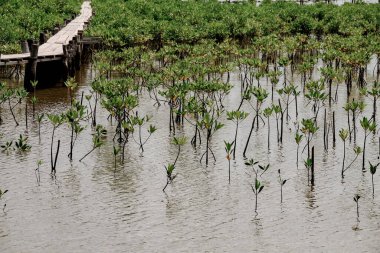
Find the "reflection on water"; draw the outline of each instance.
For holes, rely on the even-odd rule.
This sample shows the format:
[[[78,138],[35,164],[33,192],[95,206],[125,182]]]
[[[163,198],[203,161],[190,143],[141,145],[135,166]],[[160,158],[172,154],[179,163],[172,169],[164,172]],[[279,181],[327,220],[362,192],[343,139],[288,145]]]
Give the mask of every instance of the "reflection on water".
[[[233,140],[234,124],[224,119],[225,127],[215,134],[211,144],[218,161],[206,167],[198,161],[204,147],[193,149],[190,144],[186,144],[177,164],[179,175],[164,195],[162,189],[166,181],[164,167],[176,154],[176,147],[171,146],[168,125],[168,108],[165,104],[158,108],[153,106],[154,102],[145,94],[141,99],[139,111],[153,115],[153,123],[159,128],[147,144],[143,156],[139,153],[138,146],[131,142],[127,147],[125,165],[118,164],[115,174],[112,151],[112,138],[115,127],[107,119],[107,112],[99,110],[98,121],[109,129],[107,145],[95,151],[82,162],[77,162],[92,146],[90,126],[80,135],[74,150],[74,160],[71,164],[67,157],[69,150],[69,130],[65,125],[57,129],[56,140],[60,139],[62,145],[57,167],[57,181],[52,180],[49,174],[51,124],[45,120],[42,125],[42,137],[39,144],[38,127],[34,121],[26,131],[23,120],[24,109],[15,109],[21,126],[15,127],[11,116],[3,109],[4,123],[0,127],[3,137],[0,141],[14,140],[21,133],[28,136],[33,149],[27,154],[22,155],[14,151],[0,154],[0,187],[10,190],[0,202],[8,204],[4,212],[0,211],[0,252],[245,252],[258,251],[267,252],[377,252],[380,247],[380,208],[378,203],[380,187],[375,188],[375,199],[372,199],[370,174],[361,172],[359,159],[347,173],[343,183],[340,174],[343,148],[339,139],[334,150],[331,143],[329,151],[324,153],[321,130],[316,137],[316,186],[312,189],[307,184],[307,172],[303,165],[304,153],[300,159],[300,164],[297,169],[294,136],[294,103],[290,107],[291,118],[285,129],[283,146],[277,146],[275,132],[275,119],[271,119],[272,132],[270,148],[268,153],[266,129],[253,133],[248,155],[265,163],[271,163],[271,169],[261,177],[266,187],[259,196],[257,215],[254,211],[254,201],[247,169],[241,156],[251,123],[253,114],[240,125],[238,142],[237,159],[231,166],[231,185],[228,184],[228,167],[225,155],[223,140]],[[64,86],[37,91],[38,103],[36,109],[37,113],[58,113],[67,109],[69,102],[69,94]],[[346,126],[346,114],[342,107],[345,102],[345,87],[339,87],[340,95],[339,102],[330,109],[337,113],[336,130]],[[75,94],[79,99],[83,90],[88,95],[92,73],[87,66],[76,76],[81,85]],[[237,84],[225,102],[228,111],[237,108],[240,89]],[[378,154],[378,139],[369,137],[367,158],[376,161]],[[283,178],[289,179],[283,189],[284,202],[280,205],[280,190],[277,171],[280,167]],[[44,160],[41,170],[41,186],[37,185],[34,172],[38,159]],[[352,197],[357,191],[362,197],[360,201],[360,222],[356,220],[356,207]],[[301,118],[312,114],[302,97],[299,102]],[[180,131],[190,137],[194,130],[189,124]],[[347,145],[347,160],[351,161],[354,156],[351,145]],[[375,174],[375,185],[380,185],[379,177]],[[364,115],[372,115],[369,106]],[[233,75],[233,82],[238,84],[237,75]],[[250,106],[244,106],[243,110],[251,112]]]

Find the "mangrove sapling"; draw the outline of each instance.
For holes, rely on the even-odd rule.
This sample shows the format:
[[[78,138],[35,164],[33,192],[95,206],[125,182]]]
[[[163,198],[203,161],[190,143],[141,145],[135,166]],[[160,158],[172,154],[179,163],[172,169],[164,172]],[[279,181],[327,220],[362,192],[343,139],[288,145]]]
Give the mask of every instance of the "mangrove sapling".
[[[133,140],[139,145],[139,149],[143,152],[144,152],[144,147],[143,147],[147,141],[148,141],[151,136],[157,129],[154,125],[149,125],[149,127],[147,130],[148,134],[149,134],[143,142],[142,137],[142,128],[145,124],[146,123],[150,121],[151,117],[151,116],[146,115],[145,117],[139,117],[136,113],[136,116],[131,116],[130,119],[130,123],[131,125],[133,127],[128,129],[132,132],[132,134]],[[139,137],[138,141],[135,140],[133,133],[134,133],[133,128],[135,125],[139,126],[138,127],[138,131]]]
[[[377,101],[380,97],[380,82],[374,82],[370,90],[369,88],[365,87],[362,89],[361,90],[361,94],[372,98],[373,102],[373,110],[371,120],[373,119],[376,123],[377,104]]]
[[[248,138],[247,139],[243,154],[244,157],[246,157],[246,154],[250,140],[254,127],[256,120],[256,125],[258,130],[259,124],[259,116],[261,119],[260,113],[260,109],[263,103],[268,96],[268,91],[267,93],[266,89],[257,87],[253,87],[251,93],[255,96],[256,100],[256,107],[253,107],[250,102],[250,104],[255,111],[256,114],[255,115],[252,122],[251,127]]]
[[[80,125],[80,121],[84,119],[85,113],[84,109],[86,108],[79,103],[80,102],[72,101],[72,105],[64,115],[65,119],[69,125],[71,129],[70,148],[70,152],[68,156],[71,162],[72,161],[73,155],[73,150],[76,138],[77,138],[78,134],[84,130],[84,129],[85,128]]]
[[[117,163],[117,155],[120,153],[121,149],[122,148],[118,147],[113,146],[113,150],[114,162],[114,173],[116,173]]]
[[[205,155],[206,165],[207,167],[209,160],[209,153],[210,151],[214,159],[215,162],[216,160],[215,156],[210,146],[210,142],[212,137],[214,133],[223,127],[224,125],[217,121],[217,116],[213,114],[206,112],[200,121],[198,122],[199,128],[207,130],[206,131],[206,148],[205,152],[201,155],[200,161],[200,163]]]
[[[58,127],[63,123],[65,119],[64,115],[58,114],[48,114],[47,116],[49,120],[53,126],[51,141],[50,150],[51,169],[52,173],[55,173],[55,165],[57,160],[59,148],[59,145],[57,147],[57,152],[55,156],[55,163],[53,160],[53,154],[54,136],[55,132]],[[59,143],[60,145],[60,140],[58,140],[58,145]]]
[[[298,169],[299,154],[299,150],[300,144],[303,138],[303,135],[299,133],[298,129],[295,135],[295,139],[297,146],[297,156],[296,163]]]
[[[183,136],[181,137],[174,137],[172,143],[178,147],[178,150],[176,158],[173,164],[170,164],[170,163],[166,166],[165,167],[166,172],[167,180],[165,187],[163,188],[163,192],[165,192],[166,187],[170,184],[171,184],[178,174],[173,175],[174,169],[176,168],[175,166],[178,160],[181,150],[181,146],[185,144],[187,140],[187,138]]]
[[[25,137],[20,134],[19,137],[19,138],[15,143],[15,147],[16,145],[17,150],[22,152],[29,151],[31,148],[31,146],[27,144],[28,137]]]
[[[276,91],[278,92],[278,93],[282,98],[285,103],[285,109],[284,109],[286,112],[286,121],[288,122],[289,118],[290,120],[289,111],[289,106],[293,100],[290,100],[290,96],[293,94],[295,94],[295,88],[293,84],[290,84]]]
[[[375,164],[377,165],[372,165],[370,161],[369,163],[370,167],[371,179],[372,183],[372,187],[373,199],[374,197],[374,175],[376,172],[377,168],[380,164],[380,163]]]
[[[329,107],[331,107],[332,99],[332,84],[334,79],[336,79],[336,75],[337,75],[335,70],[332,66],[328,66],[320,69],[321,73],[324,78],[324,82],[325,80],[328,84],[328,88],[329,92],[328,93],[329,103]]]
[[[287,179],[282,179],[281,174],[281,172],[279,168],[278,170],[279,178],[280,188],[281,194],[281,198],[280,198],[281,200],[281,204],[283,201],[283,187],[287,181]]]
[[[343,179],[344,176],[345,165],[346,149],[346,141],[348,137],[349,131],[346,129],[342,129],[339,131],[339,135],[343,142],[343,159],[341,175]]]
[[[38,84],[38,81],[36,80],[32,81],[31,80],[31,85],[33,88],[33,97],[31,98],[32,108],[33,120],[35,116],[35,105],[37,102],[36,92],[36,88]]]
[[[79,161],[80,162],[90,154],[96,149],[100,147],[104,144],[104,141],[102,139],[106,136],[107,132],[107,130],[101,125],[97,125],[96,128],[95,132],[93,135],[92,142],[93,140],[93,146],[91,150],[82,157]]]
[[[262,172],[260,176],[264,173],[269,169],[269,164],[265,166],[259,165],[258,164],[258,162],[253,160],[254,159],[250,159],[244,163],[246,165],[251,167],[254,174],[254,184],[251,184],[251,188],[253,192],[255,195],[255,211],[257,214],[258,200],[258,194],[263,190],[264,186],[258,179],[258,177],[259,169],[263,171]],[[254,168],[256,164],[260,168]]]
[[[350,132],[353,132],[354,140],[355,144],[356,142],[356,129],[357,131],[356,124],[356,120],[359,115],[360,114],[364,111],[365,107],[365,103],[362,101],[358,102],[354,100],[351,102],[346,104],[344,108],[347,111],[352,113],[352,129]],[[349,115],[348,116],[348,123],[350,129]],[[350,134],[351,137],[351,133]],[[350,139],[351,141],[351,138]]]
[[[355,157],[352,161],[343,171],[342,175],[344,175],[344,172],[348,170],[357,159],[362,152],[362,148],[360,146],[356,146],[353,148],[354,154],[355,152]]]
[[[359,218],[359,203],[360,195],[356,194],[355,194],[353,199],[356,203],[357,218]]]
[[[41,136],[41,123],[45,115],[42,113],[41,114],[37,114],[38,130],[39,140]]]
[[[37,163],[37,168],[35,169],[35,173],[38,186],[40,186],[40,166],[41,166],[43,161],[42,160],[38,160]]]
[[[66,87],[67,87],[69,91],[70,102],[71,106],[73,103],[73,99],[72,92],[78,87],[78,83],[76,83],[75,78],[71,77],[64,83]]]
[[[268,147],[267,146],[268,150],[269,153],[270,145],[270,116],[272,115],[273,111],[273,107],[268,107],[264,109],[263,112],[264,117],[268,118],[267,119],[268,131],[267,141]]]
[[[239,123],[248,117],[249,113],[248,113],[241,111],[230,111],[228,112],[227,113],[227,120],[230,120],[234,122],[236,126],[235,130],[235,134],[233,144],[234,144],[233,153],[233,160],[235,160],[236,147],[237,137],[238,133]]]
[[[228,161],[228,168],[229,182],[230,184],[230,176],[231,160],[231,153],[233,152],[233,148],[232,148],[234,144],[234,142],[228,142],[224,141],[226,154],[226,158]]]
[[[1,199],[8,191],[9,190],[4,190],[3,192],[0,188],[0,201]],[[6,207],[6,202],[3,207],[3,211],[4,211]]]
[[[309,101],[313,103],[312,109],[313,109],[314,116],[314,120],[316,123],[318,116],[318,114],[320,109],[324,103],[324,102],[328,96],[329,95],[324,92],[324,85],[322,82],[312,81],[307,84],[307,88],[308,92],[305,96]]]
[[[18,121],[16,119],[15,115],[13,111],[14,106],[11,105],[11,101],[14,97],[15,93],[14,90],[10,89],[7,89],[4,93],[3,95],[5,100],[6,99],[8,102],[9,109],[11,113],[11,114],[16,125],[17,126],[19,125]],[[16,103],[15,107],[17,105]]]
[[[280,133],[279,124],[279,120],[281,116],[282,109],[281,109],[280,105],[277,105],[273,104],[272,106],[272,110],[275,114],[276,123],[277,137],[277,141],[279,144],[280,140]]]
[[[302,119],[301,123],[302,125],[301,132],[305,134],[307,137],[307,142],[304,149],[307,147],[308,154],[308,158],[310,158],[310,143],[314,135],[317,131],[320,128],[316,126],[316,122],[312,118],[310,119]]]
[[[258,194],[263,190],[264,186],[256,177],[254,185],[252,183],[251,187],[253,192],[254,192],[255,196],[255,212],[257,213],[258,198]]]
[[[364,137],[363,152],[362,167],[362,171],[365,171],[365,158],[366,146],[366,142],[368,135],[372,132],[374,133],[376,129],[376,122],[374,121],[369,120],[365,117],[362,118],[364,119],[360,120],[360,122],[361,125],[364,130]]]
[[[313,165],[313,162],[311,158],[306,158],[308,159],[304,160],[304,164],[307,170],[308,174],[308,184],[309,186],[310,178],[310,172]]]
[[[37,99],[34,95],[30,100],[32,104],[32,112],[33,120],[35,117],[35,104],[37,103]]]
[[[10,153],[8,152],[14,150],[13,146],[11,145],[13,145],[13,141],[6,141],[6,143],[2,145],[1,146],[3,152]]]
[[[93,111],[92,109],[91,102],[92,94],[88,95],[85,95],[85,98],[88,104],[90,109],[90,113],[89,114],[87,109],[87,116],[92,119],[93,115]]]
[[[282,73],[279,71],[270,71],[268,74],[268,76],[272,85],[271,90],[271,99],[273,104],[274,97],[274,93],[275,87],[279,82],[279,77],[280,77]],[[285,86],[286,88],[286,85]]]

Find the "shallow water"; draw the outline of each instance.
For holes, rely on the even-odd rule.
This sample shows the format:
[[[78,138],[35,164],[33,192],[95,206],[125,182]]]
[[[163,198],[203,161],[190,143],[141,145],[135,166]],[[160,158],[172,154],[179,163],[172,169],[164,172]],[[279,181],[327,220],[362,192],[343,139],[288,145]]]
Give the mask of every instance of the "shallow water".
[[[254,197],[250,185],[252,180],[241,156],[253,116],[249,105],[245,104],[243,109],[252,114],[240,125],[236,161],[232,163],[231,184],[228,184],[228,165],[225,155],[223,140],[233,140],[234,124],[222,118],[225,127],[215,134],[211,144],[218,161],[207,166],[198,162],[205,145],[194,149],[189,143],[185,145],[177,164],[178,176],[173,185],[169,185],[165,194],[161,191],[166,181],[164,165],[175,160],[177,148],[170,144],[171,138],[168,127],[169,108],[166,104],[158,108],[153,106],[154,102],[145,93],[140,102],[139,113],[153,115],[152,122],[158,129],[144,147],[145,153],[139,152],[137,144],[130,142],[126,151],[126,161],[124,165],[118,164],[115,174],[112,151],[112,138],[115,127],[107,119],[106,110],[98,110],[98,122],[109,130],[107,144],[94,152],[82,162],[77,161],[92,147],[90,126],[80,135],[74,149],[74,160],[71,164],[67,156],[69,149],[69,131],[66,125],[59,127],[56,133],[56,140],[61,139],[61,150],[57,166],[57,181],[50,178],[50,148],[51,124],[45,120],[41,129],[42,137],[39,142],[37,126],[29,114],[29,129],[25,130],[24,109],[16,109],[20,126],[16,127],[10,115],[3,109],[4,122],[0,127],[3,136],[0,143],[16,138],[20,133],[28,135],[32,150],[23,155],[16,152],[0,153],[0,187],[9,191],[0,201],[0,205],[7,204],[4,212],[0,210],[0,252],[378,252],[380,248],[380,176],[375,173],[375,199],[372,195],[370,172],[361,173],[361,156],[347,172],[343,183],[340,176],[343,148],[337,133],[337,146],[333,149],[330,136],[329,151],[324,153],[322,128],[318,133],[314,141],[316,160],[316,186],[312,189],[307,183],[307,172],[302,163],[296,168],[296,147],[293,137],[295,133],[295,116],[294,102],[290,107],[291,118],[285,127],[283,145],[277,145],[275,133],[275,118],[271,119],[271,150],[267,152],[267,129],[262,128],[253,134],[248,155],[263,163],[270,163],[271,169],[260,178],[266,186],[259,196],[258,215],[254,211]],[[36,91],[39,102],[36,109],[38,113],[60,113],[68,108],[69,98],[66,88],[56,88]],[[345,89],[341,85],[338,104],[331,107],[337,114],[336,129],[347,128],[346,114],[342,108],[345,102]],[[83,90],[87,95],[93,72],[86,66],[77,76],[80,86],[76,93],[78,100]],[[367,145],[367,159],[378,162],[379,140],[370,135]],[[239,86],[237,84],[224,102],[228,111],[236,109],[240,99]],[[283,178],[289,179],[284,188],[284,201],[280,205],[280,190],[277,171],[280,167]],[[311,116],[311,111],[301,96],[299,100],[300,118]],[[44,160],[41,170],[41,186],[37,185],[34,171],[38,159]],[[357,193],[361,194],[359,222],[356,217],[356,207],[352,197]],[[188,124],[178,131],[191,137],[194,129]],[[353,143],[347,145],[347,165],[353,158]],[[358,125],[358,145],[362,145],[362,131]],[[371,105],[363,115],[371,116]],[[240,82],[235,74],[231,79],[236,84]],[[321,111],[319,125],[323,125],[323,111]],[[300,156],[300,161],[306,157],[305,153]],[[371,103],[368,99],[357,97]]]

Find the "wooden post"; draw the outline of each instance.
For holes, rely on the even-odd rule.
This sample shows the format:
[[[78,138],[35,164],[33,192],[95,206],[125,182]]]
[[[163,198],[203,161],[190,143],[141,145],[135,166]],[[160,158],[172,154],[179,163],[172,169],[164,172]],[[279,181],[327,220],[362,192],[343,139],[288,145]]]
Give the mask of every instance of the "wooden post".
[[[63,79],[66,80],[68,76],[69,72],[68,57],[69,59],[68,51],[68,47],[67,45],[63,45],[63,61],[62,59],[63,65],[63,69],[64,67],[63,74]]]
[[[30,53],[29,46],[27,41],[22,41],[21,43],[22,53]]]
[[[59,31],[59,27],[55,27],[53,31],[53,35],[57,34]]]
[[[45,43],[46,43],[47,39],[47,37],[45,33],[43,32],[41,32],[39,38],[39,44],[41,45]]]
[[[324,137],[324,147],[325,151],[327,151],[327,147],[326,143],[327,139],[326,134],[327,136],[327,121],[326,123],[327,119],[326,120],[327,114],[326,109],[325,107],[324,114],[324,129],[323,133]]]
[[[74,49],[74,43],[71,39],[71,41],[69,41],[68,50],[68,54],[69,56],[68,61],[69,75],[72,76],[75,74],[75,65],[73,63]]]
[[[314,182],[315,184],[314,179],[315,179],[314,174],[314,163],[315,165],[314,156],[314,145],[312,148],[312,153],[311,158],[312,162],[311,171],[311,185],[313,186],[315,185]]]
[[[30,57],[28,62],[25,67],[25,71],[24,86],[26,90],[33,90],[33,88],[31,85],[31,81],[35,81],[37,78],[37,66],[38,54],[39,44],[34,42],[32,45],[30,53]]]
[[[333,113],[333,145],[334,149],[336,145],[336,134],[335,119],[335,110]]]
[[[79,35],[76,35],[73,39],[74,43],[74,47],[75,51],[74,54],[75,52],[74,59],[75,69],[78,70],[80,69],[81,60],[80,53],[81,55],[80,42]]]
[[[34,39],[28,39],[27,42],[29,50],[29,53],[32,47],[33,41],[33,40]]]

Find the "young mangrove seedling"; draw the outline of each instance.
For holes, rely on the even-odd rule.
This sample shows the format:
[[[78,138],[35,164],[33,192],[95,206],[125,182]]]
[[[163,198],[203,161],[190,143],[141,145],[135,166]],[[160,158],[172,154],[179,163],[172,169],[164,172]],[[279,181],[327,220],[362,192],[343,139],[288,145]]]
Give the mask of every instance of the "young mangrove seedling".
[[[270,145],[270,117],[273,113],[273,107],[268,107],[264,109],[263,112],[264,117],[267,118],[268,129],[267,140],[267,146],[268,144],[267,148],[269,153]]]
[[[50,150],[51,170],[52,174],[56,172],[56,164],[58,157],[59,150],[60,144],[60,140],[58,140],[57,151],[55,155],[55,159],[53,161],[53,153],[54,137],[56,129],[61,125],[62,125],[65,119],[64,115],[58,114],[48,114],[48,116],[47,116],[49,120],[53,126],[51,141]]]
[[[362,152],[362,148],[360,146],[356,146],[353,148],[355,155],[355,157],[351,163],[343,170],[342,175],[344,175],[344,172],[348,170],[357,159]]]
[[[72,105],[64,115],[66,121],[71,129],[70,148],[70,152],[68,156],[71,162],[72,161],[73,155],[73,150],[75,142],[77,138],[78,134],[84,130],[84,126],[83,128],[80,124],[80,120],[84,120],[85,114],[85,107],[78,102],[73,100]]]
[[[265,100],[268,96],[269,95],[266,89],[265,88],[254,87],[251,91],[254,96],[256,99],[256,104],[255,108],[250,102],[251,107],[254,109],[255,113],[255,115],[252,122],[251,127],[246,143],[243,153],[243,156],[246,157],[246,154],[250,140],[255,124],[256,121],[256,126],[258,130],[259,126],[259,119],[263,120],[262,119],[260,113],[261,115],[261,107]]]
[[[16,145],[17,150],[22,152],[29,151],[31,148],[31,146],[27,144],[28,137],[24,137],[24,136],[20,134],[19,137],[19,138],[15,143],[15,147]]]
[[[117,155],[120,153],[121,149],[122,148],[118,147],[113,146],[113,150],[114,162],[114,173],[116,173],[117,161]]]
[[[345,105],[344,109],[348,112],[348,122],[349,130],[350,128],[350,124],[349,113],[351,110],[352,114],[352,130],[350,130],[350,135],[350,142],[351,140],[351,132],[353,132],[354,140],[355,144],[356,142],[356,130],[357,132],[356,125],[356,121],[360,113],[361,114],[364,110],[366,105],[365,104],[363,101],[358,102],[354,100]]]
[[[2,191],[0,188],[0,201],[4,194],[5,194],[9,191],[7,190]],[[6,206],[6,204],[4,204],[3,208],[3,212],[5,210]]]
[[[38,130],[39,139],[41,136],[41,123],[45,115],[42,113],[41,114],[37,114]]]
[[[343,161],[341,174],[342,178],[344,177],[345,165],[346,149],[346,141],[348,137],[349,131],[346,129],[340,129],[339,134],[339,135],[342,140],[344,145],[343,146]]]
[[[231,154],[233,151],[233,147],[232,149],[234,142],[229,143],[229,142],[224,141],[226,154],[226,158],[228,161],[228,168],[229,182],[230,184],[230,176],[231,160]]]
[[[64,83],[67,88],[68,88],[69,91],[70,101],[71,106],[73,101],[72,92],[78,87],[78,83],[76,83],[75,78],[71,77]]]
[[[255,211],[257,214],[258,198],[258,194],[263,190],[264,186],[256,177],[255,182],[255,183],[251,185],[252,191],[254,192],[255,196]]]
[[[32,104],[32,112],[33,120],[35,117],[35,106],[37,102],[37,99],[34,95],[30,100]]]
[[[148,136],[143,142],[142,137],[142,128],[145,124],[146,123],[150,121],[151,117],[151,116],[146,115],[145,117],[139,117],[136,113],[136,116],[130,116],[130,124],[132,128],[126,128],[128,129],[132,132],[132,136],[135,143],[139,145],[139,149],[143,152],[144,152],[144,146],[151,136],[157,129],[154,125],[149,125],[149,127],[147,130],[149,135]],[[133,134],[134,132],[133,126],[137,126],[136,125],[138,126],[138,131],[139,137],[138,141],[135,139]],[[124,123],[123,121],[122,125]]]
[[[287,179],[282,179],[281,174],[281,172],[279,168],[278,170],[279,178],[280,188],[281,194],[281,198],[280,198],[281,200],[281,204],[283,201],[283,187],[287,181]]]
[[[3,152],[10,153],[8,152],[14,150],[13,146],[11,145],[13,145],[13,141],[6,141],[6,143],[2,145],[1,146]]]
[[[173,164],[170,164],[170,163],[166,166],[165,167],[166,172],[167,180],[165,187],[163,188],[163,192],[165,192],[166,187],[170,184],[171,184],[178,174],[173,175],[174,169],[176,168],[175,166],[178,160],[181,150],[181,146],[185,144],[187,140],[187,138],[183,136],[181,137],[174,137],[172,143],[178,147],[178,150],[176,158]]]
[[[38,186],[40,186],[40,166],[41,166],[43,162],[42,160],[38,160],[37,163],[37,168],[35,169],[35,173]]]
[[[0,188],[0,200],[3,196],[3,195],[7,193],[8,191],[9,190],[2,191]]]
[[[380,164],[380,163],[378,163],[375,165],[374,165],[370,162],[369,161],[370,169],[371,177],[372,181],[371,179],[372,183],[372,187],[373,199],[374,197],[374,175],[376,172],[377,168]]]
[[[298,129],[295,135],[295,139],[297,146],[297,151],[296,151],[297,153],[296,158],[297,156],[296,160],[296,164],[298,169],[299,155],[299,150],[300,144],[303,138],[303,135],[299,133]]]
[[[304,164],[307,170],[308,174],[308,184],[309,186],[310,178],[310,171],[312,167],[313,163],[312,165],[312,160],[311,158],[307,158],[304,162]]]
[[[369,120],[365,117],[363,117],[363,119],[359,121],[361,125],[364,130],[364,137],[363,152],[362,167],[362,171],[365,171],[365,160],[366,146],[366,142],[367,138],[372,131],[374,133],[376,129],[376,122]]]
[[[211,139],[213,135],[213,134],[224,126],[225,125],[217,121],[217,115],[211,114],[207,112],[208,113],[205,113],[202,119],[197,123],[200,129],[201,128],[202,128],[206,130],[206,148],[205,152],[201,155],[200,161],[200,163],[205,155],[206,165],[207,167],[209,160],[209,151],[210,151],[214,159],[215,162],[216,160],[215,156],[210,146]]]
[[[35,116],[35,105],[37,102],[36,92],[36,88],[38,84],[38,81],[36,80],[32,81],[31,80],[31,85],[33,88],[33,97],[31,98],[32,108],[33,120]]]
[[[356,203],[357,218],[359,218],[359,203],[360,195],[356,194],[355,194],[353,199]]]
[[[227,120],[230,120],[234,122],[236,126],[235,129],[235,134],[233,144],[234,144],[233,153],[233,160],[235,160],[236,149],[237,137],[238,133],[239,123],[245,119],[246,119],[249,114],[250,113],[248,113],[241,111],[230,111],[228,112],[227,113]]]
[[[104,144],[104,141],[102,139],[106,136],[107,132],[107,130],[101,125],[97,125],[96,128],[95,132],[93,135],[92,142],[93,140],[93,148],[80,159],[79,162],[80,162],[90,154],[96,149],[100,147]]]
[[[251,184],[251,188],[253,192],[255,195],[255,211],[257,214],[258,200],[258,194],[263,190],[264,186],[258,179],[259,168],[262,172],[260,175],[260,176],[268,170],[270,165],[269,164],[264,166],[258,164],[258,162],[253,160],[254,159],[250,159],[244,163],[246,165],[251,167],[254,174],[254,184]],[[258,165],[258,168],[255,168],[255,165]]]
[[[361,94],[372,98],[373,102],[373,110],[371,119],[372,119],[376,122],[377,105],[377,101],[380,97],[380,82],[377,82],[375,81],[372,86],[370,90],[366,87],[365,87],[361,89]]]
[[[302,122],[302,125],[301,132],[305,134],[307,137],[307,142],[304,148],[304,151],[307,146],[308,156],[309,159],[310,157],[310,143],[314,135],[317,131],[320,128],[316,126],[316,122],[311,118],[312,119],[302,119],[301,124]]]

